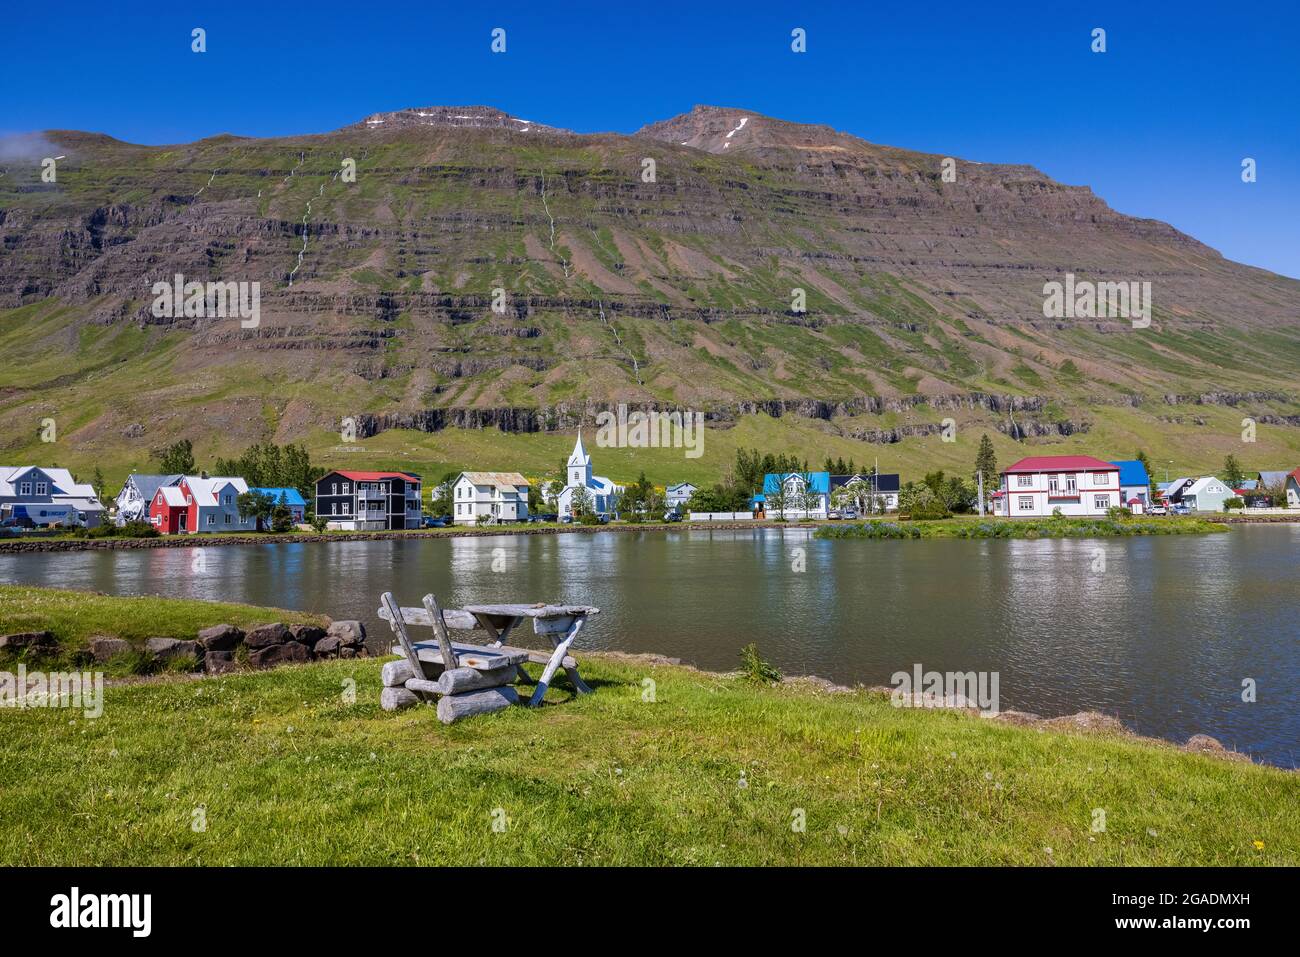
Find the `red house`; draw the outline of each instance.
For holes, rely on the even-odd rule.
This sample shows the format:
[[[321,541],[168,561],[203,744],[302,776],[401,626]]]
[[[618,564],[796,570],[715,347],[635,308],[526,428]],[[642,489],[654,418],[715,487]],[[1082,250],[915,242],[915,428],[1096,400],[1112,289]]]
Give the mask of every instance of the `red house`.
[[[188,531],[188,515],[190,507],[185,490],[178,486],[159,487],[149,505],[149,521],[163,534],[176,534]]]

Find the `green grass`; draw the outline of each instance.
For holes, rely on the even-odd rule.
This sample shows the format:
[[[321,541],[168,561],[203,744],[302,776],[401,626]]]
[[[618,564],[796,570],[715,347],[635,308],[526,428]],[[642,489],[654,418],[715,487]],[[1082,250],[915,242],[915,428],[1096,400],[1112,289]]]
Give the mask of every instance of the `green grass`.
[[[948,519],[905,522],[874,520],[844,524],[820,524],[815,534],[816,538],[830,539],[1015,538],[1078,538],[1197,534],[1210,534],[1228,530],[1226,525],[1193,517],[1172,517],[1146,520],[1134,518],[1115,520],[1104,518],[1061,518],[1002,520],[965,514]]]
[[[427,707],[390,714],[378,708],[379,660],[338,661],[199,680],[170,677],[108,687],[99,719],[64,710],[6,710],[0,776],[7,783],[0,807],[0,863],[7,865],[288,864],[567,865],[748,864],[1295,865],[1300,844],[1300,791],[1291,772],[1184,753],[1174,747],[1124,736],[1043,731],[943,712],[896,709],[875,693],[827,694],[806,683],[768,685],[633,659],[582,654],[584,674],[596,694],[578,699],[556,686],[538,711],[518,708],[445,727]],[[200,620],[236,618],[236,610],[180,601],[164,605],[149,630],[173,634]],[[115,600],[65,595],[64,601],[87,602],[101,623],[133,617],[102,605]],[[1105,809],[1106,831],[1090,830],[1097,808]],[[201,807],[207,829],[192,826]]]
[[[107,635],[138,642],[154,636],[192,640],[200,629],[226,622],[242,628],[272,622],[321,624],[322,616],[280,609],[232,603],[206,602],[150,596],[136,597],[112,597],[100,594],[20,585],[0,585],[0,634],[30,631],[49,631],[69,651],[82,647],[90,636]]]

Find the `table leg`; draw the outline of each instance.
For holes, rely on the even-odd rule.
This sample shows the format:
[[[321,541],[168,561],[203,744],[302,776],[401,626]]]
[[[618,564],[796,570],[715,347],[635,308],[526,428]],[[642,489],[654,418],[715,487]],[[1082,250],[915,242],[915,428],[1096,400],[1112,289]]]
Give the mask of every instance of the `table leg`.
[[[573,623],[564,635],[563,639],[556,642],[555,651],[545,667],[536,689],[530,701],[530,707],[535,707],[540,704],[553,677],[555,672],[560,666],[572,643],[585,622],[584,618],[579,617],[575,619]]]

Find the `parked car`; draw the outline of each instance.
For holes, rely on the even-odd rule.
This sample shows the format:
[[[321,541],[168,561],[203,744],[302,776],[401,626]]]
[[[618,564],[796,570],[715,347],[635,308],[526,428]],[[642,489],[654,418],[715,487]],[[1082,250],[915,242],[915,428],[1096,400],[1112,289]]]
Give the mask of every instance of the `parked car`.
[[[663,522],[681,522],[683,517],[679,511],[672,510],[665,513],[663,517]]]
[[[1162,505],[1153,505],[1146,512],[1151,515],[1159,515],[1163,516],[1168,514],[1168,509]]]
[[[0,527],[11,529],[33,529],[36,527],[35,522],[29,517],[24,515],[6,518],[0,522]]]
[[[558,521],[563,524],[568,524],[573,522],[573,515],[563,515]]]
[[[846,520],[855,520],[859,517],[855,508],[849,508],[843,511],[843,518]]]
[[[449,519],[445,516],[440,516],[436,517],[430,516],[424,516],[422,523],[423,527],[428,528],[439,528],[448,527],[451,523]]]
[[[556,522],[560,519],[557,513],[537,513],[530,516],[529,521],[532,522]]]
[[[1268,499],[1262,498],[1258,498],[1251,501],[1249,507],[1254,508],[1267,508],[1271,507],[1272,502]]]
[[[843,516],[840,510],[832,509],[827,512],[827,520],[840,520]]]
[[[1191,509],[1185,505],[1178,504],[1171,507],[1170,511],[1172,514],[1181,515],[1191,515]]]

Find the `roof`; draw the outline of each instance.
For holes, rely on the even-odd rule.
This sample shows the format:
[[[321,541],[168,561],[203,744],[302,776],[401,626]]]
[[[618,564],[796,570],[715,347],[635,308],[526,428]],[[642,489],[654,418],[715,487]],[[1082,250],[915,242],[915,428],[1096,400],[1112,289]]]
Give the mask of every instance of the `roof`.
[[[183,507],[187,504],[183,490],[178,486],[164,485],[155,490],[155,498],[161,492],[163,499],[165,505],[172,507]]]
[[[1024,458],[1003,470],[1003,474],[1016,473],[1029,473],[1059,471],[1116,471],[1116,465],[1090,456],[1082,455],[1074,456],[1037,456]]]
[[[421,481],[420,477],[412,473],[407,473],[388,471],[351,471],[337,470],[331,474],[336,474],[355,481],[374,481],[391,478],[399,478],[404,480],[417,482]]]
[[[579,430],[574,449],[566,463],[567,466],[585,466],[590,463],[590,458],[583,445],[581,437],[581,428]]]
[[[290,487],[250,487],[247,491],[269,495],[278,505],[281,501],[288,506],[297,506],[306,507],[306,502],[298,489]]]
[[[1133,497],[1128,500],[1126,504],[1130,505],[1138,505],[1143,504],[1141,499],[1137,497]]]
[[[675,483],[667,486],[666,492],[671,492],[686,488],[691,488],[693,489],[698,487],[694,483],[688,482],[682,482],[680,483]]]
[[[21,476],[35,469],[43,473],[49,480],[52,487],[50,492],[51,496],[72,496],[95,499],[96,493],[91,485],[76,483],[68,469],[28,465],[12,467],[0,466],[0,496],[15,496],[19,494],[14,484]]]
[[[864,482],[875,489],[875,491],[883,493],[898,492],[901,488],[900,475],[892,473],[875,473],[868,472],[849,475],[830,475],[830,488],[836,488],[847,485],[856,480]]]
[[[1149,486],[1149,477],[1145,467],[1140,460],[1121,460],[1109,463],[1119,468],[1120,474],[1119,481],[1121,486]]]
[[[488,485],[513,489],[520,486],[528,487],[530,483],[518,472],[470,472],[462,472],[458,478],[465,478],[475,485]]]
[[[190,491],[196,504],[200,506],[215,506],[219,504],[216,497],[218,491],[222,489],[227,485],[232,485],[237,493],[243,493],[249,490],[246,481],[240,477],[217,477],[185,476],[183,480]]]
[[[1270,487],[1276,486],[1284,483],[1288,477],[1288,473],[1282,470],[1259,471],[1259,479],[1263,485]]]
[[[1229,495],[1235,494],[1228,484],[1215,476],[1205,476],[1193,480],[1191,485],[1183,490],[1183,495],[1198,495],[1206,491],[1211,482],[1217,484]]]
[[[781,484],[791,476],[807,477],[812,491],[816,493],[828,493],[830,476],[827,471],[805,473],[801,472],[769,473],[765,474],[763,492],[768,495],[778,492]]]
[[[169,475],[131,474],[123,485],[134,485],[142,499],[151,500],[160,487],[176,485],[184,475],[178,474]]]
[[[1295,480],[1297,484],[1300,484],[1300,466],[1288,474],[1287,478]]]

